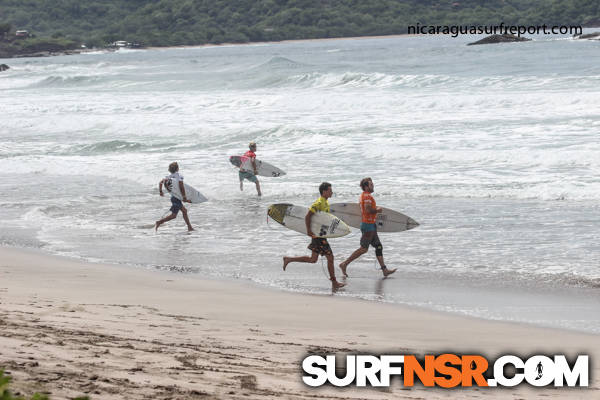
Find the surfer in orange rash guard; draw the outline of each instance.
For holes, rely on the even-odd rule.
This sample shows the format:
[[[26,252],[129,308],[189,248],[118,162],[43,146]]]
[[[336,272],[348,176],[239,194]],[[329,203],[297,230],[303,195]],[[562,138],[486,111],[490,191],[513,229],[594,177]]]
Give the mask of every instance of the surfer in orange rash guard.
[[[335,276],[334,257],[330,246],[327,239],[317,237],[312,231],[310,227],[311,223],[312,215],[319,211],[330,212],[328,200],[333,194],[331,184],[327,182],[323,182],[319,187],[319,191],[321,195],[311,206],[308,211],[305,218],[307,233],[312,239],[308,247],[312,252],[311,256],[289,257],[283,257],[283,269],[285,272],[287,265],[291,262],[316,263],[319,255],[326,256],[328,268],[333,291],[346,285],[338,282]]]
[[[371,244],[376,250],[376,257],[380,265],[384,278],[395,272],[398,269],[388,269],[384,263],[383,254],[383,247],[378,237],[376,225],[377,214],[382,212],[382,208],[376,206],[376,202],[371,194],[374,192],[374,185],[371,178],[365,178],[360,181],[360,186],[363,191],[359,199],[362,217],[361,228],[362,236],[360,242],[360,247],[352,253],[350,257],[339,265],[345,277],[348,277],[347,272],[347,266],[356,259],[367,252]]]
[[[170,175],[167,176],[159,182],[159,192],[160,196],[164,196],[164,193],[162,189],[163,185],[172,184],[178,185],[183,198],[183,202],[192,202],[186,198],[185,189],[183,183],[183,177],[179,173],[179,168],[177,162],[173,162],[169,166]],[[188,231],[192,231],[194,230],[190,222],[187,212],[187,210],[183,205],[182,201],[171,195],[171,201],[172,205],[170,209],[171,213],[170,215],[155,222],[155,230],[158,230],[159,226],[168,221],[176,218],[179,211],[181,209],[184,220],[188,227]]]
[[[243,191],[243,183],[244,179],[246,179],[254,183],[255,183],[257,191],[258,196],[262,195],[259,182],[256,176],[257,175],[256,158],[256,154],[255,154],[257,147],[256,143],[253,141],[249,143],[249,150],[243,156],[250,158],[251,163],[252,171],[250,171],[240,166],[239,175],[240,186],[240,190]]]

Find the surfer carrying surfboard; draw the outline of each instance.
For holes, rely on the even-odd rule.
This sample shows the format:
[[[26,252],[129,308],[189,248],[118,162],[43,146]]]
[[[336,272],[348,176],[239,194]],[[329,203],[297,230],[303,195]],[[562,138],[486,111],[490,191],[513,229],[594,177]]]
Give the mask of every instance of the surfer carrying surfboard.
[[[252,170],[248,170],[248,169],[241,166],[239,172],[240,190],[243,191],[243,183],[244,179],[246,179],[254,183],[255,183],[258,195],[258,196],[262,196],[259,182],[256,175],[258,174],[257,170],[256,161],[256,154],[255,154],[257,147],[256,143],[253,141],[249,143],[249,150],[243,155],[249,158]]]
[[[172,205],[170,209],[171,213],[170,215],[155,222],[155,230],[157,230],[163,223],[176,218],[179,211],[181,210],[184,220],[188,227],[188,231],[192,231],[194,230],[190,222],[187,212],[187,210],[183,205],[182,201],[191,203],[191,201],[187,199],[183,182],[183,176],[179,174],[179,167],[177,162],[172,162],[167,170],[171,173],[159,182],[159,192],[160,196],[164,196],[163,185],[168,189],[168,185],[178,185],[183,199],[181,200],[171,195],[171,201]]]
[[[367,252],[371,244],[376,250],[376,257],[380,265],[384,278],[395,272],[398,269],[388,269],[384,263],[383,254],[383,247],[378,236],[376,222],[377,214],[382,212],[382,208],[376,206],[375,200],[371,194],[374,192],[374,185],[372,179],[370,177],[361,179],[360,186],[363,191],[359,198],[359,202],[362,216],[361,229],[362,234],[360,242],[360,247],[352,253],[350,257],[338,265],[347,278],[347,266],[356,259]]]
[[[283,269],[285,272],[287,265],[291,262],[314,263],[318,260],[319,255],[326,257],[328,269],[333,291],[342,287],[346,284],[338,282],[335,276],[334,261],[334,257],[330,246],[326,238],[319,238],[311,231],[311,220],[313,215],[319,211],[326,212],[330,211],[328,200],[333,194],[331,184],[327,182],[323,182],[319,187],[320,196],[310,207],[305,217],[306,229],[308,235],[312,240],[308,247],[312,252],[311,256],[289,257],[283,257]]]

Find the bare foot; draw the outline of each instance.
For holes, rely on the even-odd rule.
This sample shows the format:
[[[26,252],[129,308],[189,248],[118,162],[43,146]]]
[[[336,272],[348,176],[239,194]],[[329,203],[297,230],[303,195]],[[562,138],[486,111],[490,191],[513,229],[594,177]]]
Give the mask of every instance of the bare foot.
[[[344,283],[336,282],[338,281],[334,280],[332,282],[332,290],[334,291],[343,287],[347,285]]]
[[[195,229],[191,227],[188,227],[188,232],[194,231]]]
[[[283,271],[285,271],[287,266],[289,262],[289,261],[288,257],[283,257]]]
[[[386,277],[396,272],[397,268],[393,269],[388,269],[386,268],[382,270],[384,277]]]
[[[159,226],[160,226],[159,221],[156,221],[155,224],[154,229],[155,227],[155,231],[157,231]]]
[[[348,277],[348,275],[346,271],[347,267],[347,263],[345,262],[343,262],[339,264],[339,268],[340,268],[344,276],[344,277]]]

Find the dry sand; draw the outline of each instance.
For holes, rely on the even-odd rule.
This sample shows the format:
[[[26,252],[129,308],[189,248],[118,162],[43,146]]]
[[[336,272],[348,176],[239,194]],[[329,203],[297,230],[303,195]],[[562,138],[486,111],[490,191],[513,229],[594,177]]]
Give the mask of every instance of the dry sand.
[[[247,399],[262,398],[309,399],[378,399],[401,398],[413,399],[488,398],[517,399],[546,398],[573,398],[600,399],[597,378],[600,374],[600,336],[523,325],[488,321],[391,305],[333,296],[301,295],[260,288],[236,282],[202,280],[192,276],[146,270],[128,266],[116,266],[87,263],[19,249],[0,248],[0,365],[13,375],[12,391],[28,395],[36,391],[50,393],[51,399],[66,399],[85,394],[94,399]],[[524,356],[535,354],[589,354],[591,359],[590,388],[533,389],[523,384],[516,389],[462,388],[448,390],[419,387],[403,388],[398,380],[388,389],[368,389],[310,388],[302,383],[300,361],[311,352],[330,353],[361,352],[407,354],[437,354],[445,352],[483,354],[491,358],[507,353]]]

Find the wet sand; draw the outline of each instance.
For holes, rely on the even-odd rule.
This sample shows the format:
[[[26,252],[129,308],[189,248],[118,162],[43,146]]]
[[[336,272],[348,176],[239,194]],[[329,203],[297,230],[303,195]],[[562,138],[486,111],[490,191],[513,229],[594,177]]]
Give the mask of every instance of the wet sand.
[[[66,399],[85,394],[94,399],[249,399],[277,398],[296,399],[366,399],[533,398],[600,398],[597,378],[600,374],[600,337],[595,335],[469,318],[405,307],[333,296],[317,296],[280,292],[236,282],[203,280],[193,276],[145,270],[140,268],[88,263],[21,249],[0,248],[0,363],[13,377],[12,390],[29,396],[35,391],[49,393],[52,399]],[[590,354],[590,389],[534,389],[522,384],[516,389],[462,388],[447,390],[421,387],[403,388],[397,380],[388,390],[325,387],[315,390],[302,384],[300,362],[309,353],[359,353],[438,354],[444,352],[483,354],[491,359],[506,353],[524,356],[535,354]]]

